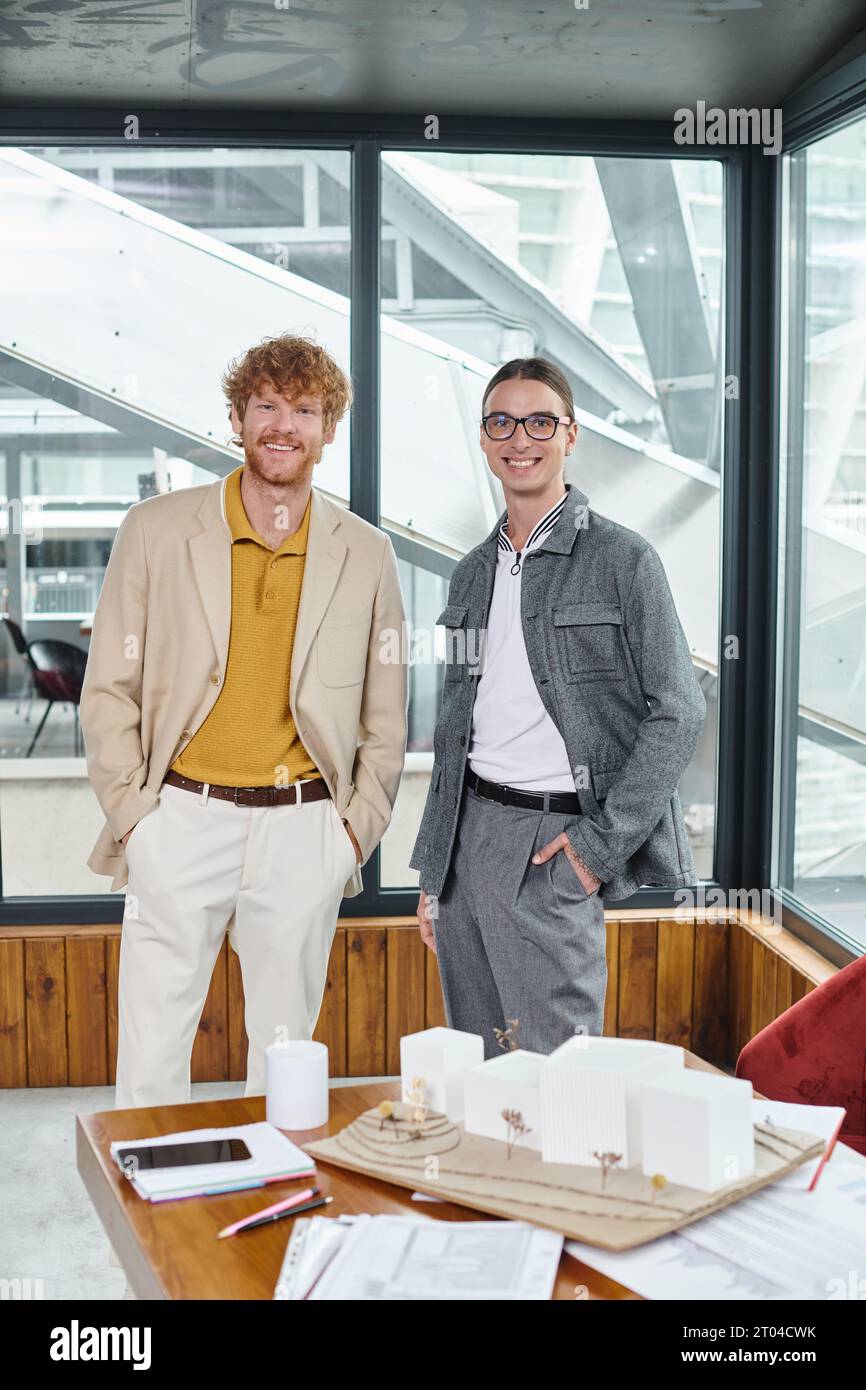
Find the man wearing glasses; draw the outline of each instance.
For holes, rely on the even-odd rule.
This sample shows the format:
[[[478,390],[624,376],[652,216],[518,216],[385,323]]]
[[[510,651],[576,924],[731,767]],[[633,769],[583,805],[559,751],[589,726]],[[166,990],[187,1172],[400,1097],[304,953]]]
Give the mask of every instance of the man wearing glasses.
[[[694,883],[696,876],[676,787],[700,737],[707,708],[661,561],[646,538],[589,509],[587,496],[565,480],[565,461],[579,433],[569,383],[553,363],[533,358],[508,361],[492,378],[484,394],[480,442],[490,468],[503,486],[507,510],[488,537],[458,563],[451,578],[447,606],[437,621],[446,628],[446,666],[430,789],[410,864],[420,872],[419,926],[425,942],[437,955],[449,1027],[482,1035],[488,1059],[508,1044],[547,1055],[574,1033],[602,1033],[607,976],[603,899],[626,899],[643,884],[677,888]]]

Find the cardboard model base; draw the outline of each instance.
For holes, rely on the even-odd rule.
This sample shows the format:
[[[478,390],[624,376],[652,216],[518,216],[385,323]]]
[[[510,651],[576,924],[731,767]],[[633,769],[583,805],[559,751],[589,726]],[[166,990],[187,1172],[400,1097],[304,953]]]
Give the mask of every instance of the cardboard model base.
[[[393,1118],[384,1121],[376,1108],[366,1111],[336,1135],[302,1145],[305,1151],[317,1159],[491,1214],[548,1227],[576,1239],[611,1250],[627,1250],[675,1230],[741,1199],[824,1152],[824,1141],[815,1134],[755,1124],[756,1170],[751,1176],[711,1193],[670,1183],[657,1191],[638,1166],[628,1169],[610,1168],[603,1188],[601,1169],[543,1161],[539,1152],[514,1143],[509,1158],[503,1121],[503,1142],[465,1133],[460,1125],[433,1111],[422,1121],[411,1121],[411,1107],[396,1101]]]

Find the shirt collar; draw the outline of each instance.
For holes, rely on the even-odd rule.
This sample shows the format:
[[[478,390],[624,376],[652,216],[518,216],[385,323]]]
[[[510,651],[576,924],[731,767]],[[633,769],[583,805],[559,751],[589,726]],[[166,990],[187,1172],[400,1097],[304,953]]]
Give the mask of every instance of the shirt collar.
[[[524,551],[539,545],[557,522],[567,499],[567,492],[564,491],[562,496],[536,524],[527,539],[523,547]],[[508,516],[506,511],[505,518],[500,527],[497,539],[498,551],[515,552],[515,548],[508,534]]]
[[[244,464],[227,476],[225,490],[225,509],[226,517],[232,536],[232,543],[238,540],[249,539],[271,551],[264,539],[252,526],[245,510],[241,493],[241,483]],[[312,489],[299,528],[293,533],[286,536],[274,554],[306,554],[311,510]]]

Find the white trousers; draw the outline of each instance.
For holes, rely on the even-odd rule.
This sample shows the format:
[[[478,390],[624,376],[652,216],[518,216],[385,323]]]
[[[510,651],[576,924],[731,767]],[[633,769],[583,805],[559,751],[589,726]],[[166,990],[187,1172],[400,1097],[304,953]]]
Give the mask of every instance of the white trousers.
[[[156,804],[133,829],[126,846],[129,879],[122,927],[118,993],[118,1045],[115,1108],[189,1102],[191,1052],[213,971],[227,931],[239,957],[245,998],[245,1024],[249,1041],[245,1096],[265,1093],[265,1047],[276,1040],[311,1038],[320,1010],[343,888],[356,862],[355,849],[330,797],[305,803],[250,807],[208,796],[163,783]]]

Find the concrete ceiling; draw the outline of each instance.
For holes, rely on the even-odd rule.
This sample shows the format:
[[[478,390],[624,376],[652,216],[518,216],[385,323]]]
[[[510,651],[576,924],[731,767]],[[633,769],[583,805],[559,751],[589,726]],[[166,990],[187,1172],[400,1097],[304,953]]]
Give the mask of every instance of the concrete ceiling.
[[[863,0],[585,0],[521,0],[0,0],[0,106],[122,106],[124,113],[157,106],[278,109],[283,111],[350,112],[669,119],[678,106],[776,106],[864,30]]]

